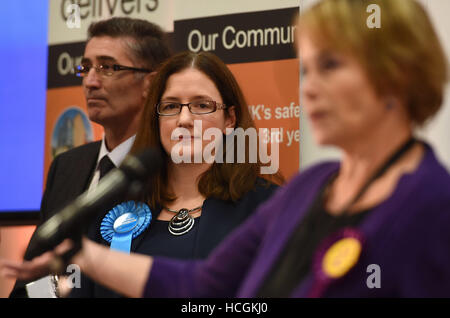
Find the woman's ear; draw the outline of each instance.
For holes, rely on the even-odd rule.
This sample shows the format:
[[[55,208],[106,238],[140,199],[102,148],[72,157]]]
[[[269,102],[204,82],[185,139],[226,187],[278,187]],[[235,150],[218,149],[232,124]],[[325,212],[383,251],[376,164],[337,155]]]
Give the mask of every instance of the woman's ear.
[[[151,85],[152,81],[156,74],[156,72],[155,71],[146,75],[143,80],[144,81],[143,90],[143,94],[142,94],[144,99],[147,99],[149,90]]]
[[[228,128],[232,128],[234,129],[236,125],[236,119],[235,106],[231,106],[226,109],[226,110],[228,114],[229,115],[225,116],[225,129]],[[223,133],[226,134],[226,132]]]

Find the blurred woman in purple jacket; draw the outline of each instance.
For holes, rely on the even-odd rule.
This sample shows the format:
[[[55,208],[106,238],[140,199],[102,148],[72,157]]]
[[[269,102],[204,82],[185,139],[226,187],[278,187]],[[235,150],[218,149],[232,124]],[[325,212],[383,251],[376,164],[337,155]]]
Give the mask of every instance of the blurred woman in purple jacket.
[[[436,158],[430,146],[414,137],[414,129],[436,114],[442,103],[448,72],[447,60],[428,16],[420,4],[413,0],[380,0],[376,2],[363,0],[325,0],[315,5],[300,17],[297,42],[302,69],[302,102],[310,120],[315,140],[322,145],[334,145],[342,150],[342,161],[321,163],[304,171],[283,188],[220,245],[206,261],[182,262],[170,259],[115,253],[86,240],[82,251],[74,259],[85,273],[109,287],[134,297],[393,297],[450,296],[450,176]],[[30,275],[49,261],[53,252],[29,263],[4,265],[4,269],[17,276]]]

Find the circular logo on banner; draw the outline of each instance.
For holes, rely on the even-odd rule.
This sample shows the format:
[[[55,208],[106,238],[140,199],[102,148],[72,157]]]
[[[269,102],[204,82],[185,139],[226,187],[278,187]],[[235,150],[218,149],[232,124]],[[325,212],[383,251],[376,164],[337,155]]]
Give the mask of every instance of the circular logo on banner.
[[[82,145],[89,142],[93,141],[93,132],[91,124],[89,121],[88,117],[83,110],[75,106],[73,106],[65,110],[58,118],[53,128],[51,140],[51,152],[52,158],[61,153],[72,148]]]

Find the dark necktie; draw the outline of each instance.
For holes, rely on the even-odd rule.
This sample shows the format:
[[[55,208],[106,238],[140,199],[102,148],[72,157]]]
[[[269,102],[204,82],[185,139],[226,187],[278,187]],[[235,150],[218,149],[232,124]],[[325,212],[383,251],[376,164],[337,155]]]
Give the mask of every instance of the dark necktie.
[[[103,178],[109,171],[115,168],[115,166],[113,162],[111,160],[108,155],[106,155],[100,160],[99,164],[100,178],[99,180]]]

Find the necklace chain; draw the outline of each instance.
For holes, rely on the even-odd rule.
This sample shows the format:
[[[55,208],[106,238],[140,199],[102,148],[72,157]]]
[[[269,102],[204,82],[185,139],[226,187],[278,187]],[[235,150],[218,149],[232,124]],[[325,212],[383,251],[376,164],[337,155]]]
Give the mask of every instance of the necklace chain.
[[[172,210],[166,207],[165,209],[170,212],[174,213],[178,213],[182,210],[186,210],[188,209],[183,208],[178,210]],[[190,210],[188,210],[188,214],[189,213],[199,210],[203,207],[201,206],[199,206]]]

